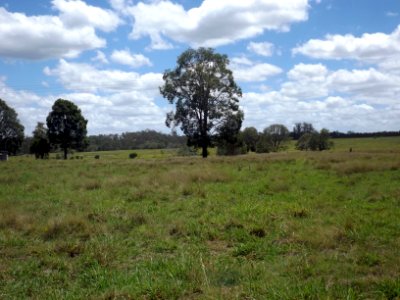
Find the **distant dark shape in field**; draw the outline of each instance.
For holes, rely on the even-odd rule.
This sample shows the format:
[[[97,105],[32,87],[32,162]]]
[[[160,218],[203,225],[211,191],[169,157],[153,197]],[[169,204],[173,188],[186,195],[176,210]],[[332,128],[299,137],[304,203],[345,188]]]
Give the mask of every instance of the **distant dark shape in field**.
[[[59,147],[64,151],[64,159],[67,159],[68,149],[75,149],[79,151],[84,149],[87,145],[86,134],[87,136],[87,131],[86,127],[88,121],[82,116],[81,111],[73,102],[62,99],[57,99],[54,104],[51,111],[46,119],[47,123],[49,140],[52,145]]]

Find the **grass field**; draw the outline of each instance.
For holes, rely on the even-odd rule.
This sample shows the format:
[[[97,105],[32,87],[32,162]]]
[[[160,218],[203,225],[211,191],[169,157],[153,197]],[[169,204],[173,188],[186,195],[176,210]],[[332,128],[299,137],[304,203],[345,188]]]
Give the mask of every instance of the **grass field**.
[[[291,149],[284,153],[221,157],[212,156],[205,160],[198,157],[176,157],[174,150],[153,150],[102,152],[99,160],[93,159],[97,153],[83,153],[84,159],[39,161],[29,157],[12,157],[8,162],[0,163],[0,299],[306,299],[400,299],[400,138],[335,140],[336,148],[326,152],[298,152]],[[130,152],[138,152],[138,159],[127,159]]]

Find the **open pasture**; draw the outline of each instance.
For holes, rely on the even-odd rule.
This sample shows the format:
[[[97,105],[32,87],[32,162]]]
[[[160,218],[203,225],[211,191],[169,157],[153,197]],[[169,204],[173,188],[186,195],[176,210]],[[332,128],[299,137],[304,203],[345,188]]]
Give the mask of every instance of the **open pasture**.
[[[0,164],[0,299],[312,299],[396,299],[400,297],[400,138],[378,138],[374,139],[335,139],[336,148],[326,152],[299,152],[291,149],[283,153],[222,157],[176,157],[174,150],[138,150],[80,154],[85,158],[64,161],[53,159],[42,161],[27,157],[13,157],[7,162]],[[128,154],[138,152],[138,159],[129,159]],[[97,153],[101,159],[93,159]]]

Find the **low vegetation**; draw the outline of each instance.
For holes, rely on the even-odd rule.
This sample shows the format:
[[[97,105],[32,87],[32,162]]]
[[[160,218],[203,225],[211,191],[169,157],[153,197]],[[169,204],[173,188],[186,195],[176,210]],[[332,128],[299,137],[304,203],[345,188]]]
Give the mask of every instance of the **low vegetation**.
[[[334,150],[319,152],[295,151],[293,142],[285,152],[227,157],[218,157],[211,151],[209,159],[177,156],[177,150],[138,150],[136,159],[129,159],[130,151],[82,153],[83,159],[56,160],[53,155],[47,160],[36,160],[31,157],[14,157],[0,164],[0,299],[319,299],[395,299],[400,297],[400,223],[400,138],[337,140]]]

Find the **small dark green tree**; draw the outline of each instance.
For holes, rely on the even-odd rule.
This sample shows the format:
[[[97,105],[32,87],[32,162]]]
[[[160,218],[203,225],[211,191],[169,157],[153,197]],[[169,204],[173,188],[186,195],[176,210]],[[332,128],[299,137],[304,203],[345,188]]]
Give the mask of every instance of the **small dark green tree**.
[[[244,144],[245,143],[247,150],[247,152],[251,151],[255,152],[256,150],[256,145],[259,139],[259,134],[256,128],[252,127],[246,127],[241,133]]]
[[[244,115],[240,109],[236,114],[228,114],[223,122],[217,129],[216,144],[218,148],[217,150],[217,154],[222,155],[236,155],[245,153],[243,142],[239,133],[242,123]]]
[[[318,150],[320,151],[327,150],[333,147],[333,143],[330,139],[330,134],[329,130],[325,129],[322,129],[319,134],[319,143]]]
[[[15,154],[20,148],[24,138],[24,127],[21,125],[15,110],[7,105],[6,102],[0,99],[0,151],[6,151],[9,153]]]
[[[259,134],[259,137],[256,146],[256,153],[268,153],[272,151],[273,151],[272,146],[271,136],[270,135],[265,133],[266,132],[263,132]]]
[[[64,151],[64,159],[67,159],[68,148],[69,149],[83,150],[87,145],[86,139],[87,131],[86,127],[88,121],[82,116],[81,111],[73,102],[67,100],[57,99],[54,104],[51,111],[46,119],[47,123],[49,140],[51,145],[59,146]]]
[[[236,84],[233,77],[232,71],[228,69],[229,60],[226,55],[216,54],[212,48],[200,48],[196,50],[190,48],[184,52],[178,57],[177,66],[174,70],[167,70],[164,74],[163,78],[165,82],[160,91],[163,97],[176,106],[175,110],[167,114],[166,125],[169,127],[174,127],[179,125],[184,134],[188,137],[188,146],[202,147],[202,157],[207,157],[208,153],[207,149],[211,144],[214,131],[219,125],[223,123],[227,115],[232,114],[236,114],[239,110],[239,99],[242,95],[241,89]]]
[[[32,142],[30,148],[30,153],[34,154],[37,159],[39,158],[41,159],[48,158],[49,153],[51,148],[50,143],[48,137],[48,131],[45,127],[44,123],[40,122],[39,121],[33,133],[33,137]]]
[[[305,133],[299,139],[296,144],[296,149],[306,151],[310,150],[311,151],[321,151],[330,149],[333,145],[333,142],[330,141],[330,135],[328,130],[327,129],[323,129],[319,132]]]
[[[263,133],[261,135],[259,143],[259,150],[256,152],[276,152],[283,148],[284,144],[289,138],[289,131],[284,125],[280,124],[274,124],[264,129]]]

